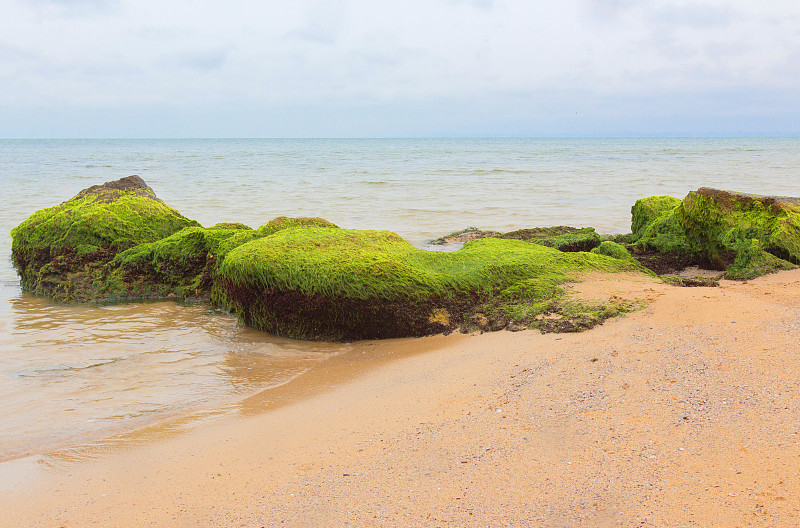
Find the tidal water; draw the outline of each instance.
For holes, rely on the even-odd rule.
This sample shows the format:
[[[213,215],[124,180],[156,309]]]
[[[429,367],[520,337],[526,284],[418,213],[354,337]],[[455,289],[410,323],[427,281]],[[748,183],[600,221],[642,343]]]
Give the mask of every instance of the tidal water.
[[[10,230],[36,210],[66,201],[83,188],[133,174],[141,175],[162,200],[205,225],[234,220],[256,227],[277,216],[320,216],[346,228],[390,229],[422,248],[428,240],[468,226],[505,231],[526,227],[553,225],[593,226],[602,233],[629,232],[631,204],[639,197],[669,194],[680,198],[701,185],[755,193],[800,196],[800,138],[630,138],[622,139],[284,139],[90,140],[0,140],[0,338],[0,462],[95,440],[203,409],[221,407],[287,381],[310,368],[323,368],[328,357],[348,353],[348,345],[300,342],[272,337],[238,325],[233,317],[204,306],[163,302],[100,306],[63,306],[22,291],[10,260]]]

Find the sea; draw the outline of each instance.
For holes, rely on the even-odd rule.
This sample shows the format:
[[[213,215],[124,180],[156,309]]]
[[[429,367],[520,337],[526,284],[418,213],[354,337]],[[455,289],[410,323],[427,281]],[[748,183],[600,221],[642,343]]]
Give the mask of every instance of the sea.
[[[344,228],[393,230],[420,248],[433,249],[427,241],[469,226],[502,231],[550,225],[593,226],[599,233],[624,233],[630,230],[630,208],[638,198],[656,195],[682,196],[702,186],[770,195],[800,196],[800,138],[770,138],[336,139],[154,139],[0,140],[0,427],[0,463],[91,445],[164,421],[239,412],[237,402],[283,385],[310,369],[321,369],[333,357],[351,353],[353,344],[303,342],[271,336],[240,325],[233,316],[206,305],[167,301],[103,305],[61,305],[22,290],[11,262],[11,229],[37,210],[63,202],[89,186],[135,174],[141,176],[163,201],[206,226],[225,221],[242,222],[255,228],[278,216],[320,216]]]

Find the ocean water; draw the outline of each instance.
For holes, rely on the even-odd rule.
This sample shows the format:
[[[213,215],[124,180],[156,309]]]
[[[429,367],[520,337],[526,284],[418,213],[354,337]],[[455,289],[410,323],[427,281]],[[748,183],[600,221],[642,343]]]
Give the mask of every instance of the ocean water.
[[[0,140],[0,256],[0,462],[89,442],[168,418],[211,408],[221,408],[254,393],[286,382],[309,368],[323,368],[328,357],[348,353],[348,345],[300,342],[272,337],[238,325],[233,317],[202,305],[182,306],[172,302],[136,303],[111,306],[62,306],[22,291],[10,261],[10,230],[36,210],[66,201],[83,188],[133,174],[142,176],[162,200],[205,225],[234,220],[256,227],[277,216],[320,216],[346,228],[391,229],[421,248],[431,239],[468,226],[505,231],[526,227],[553,225],[591,226],[604,233],[629,232],[631,206],[639,197],[667,194],[680,197],[702,185],[761,194],[800,195],[800,138],[628,138],[620,139],[326,139],[48,140]]]

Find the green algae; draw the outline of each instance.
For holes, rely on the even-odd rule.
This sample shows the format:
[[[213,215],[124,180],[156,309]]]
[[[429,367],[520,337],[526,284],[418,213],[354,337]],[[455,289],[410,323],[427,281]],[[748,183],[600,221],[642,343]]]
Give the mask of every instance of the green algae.
[[[498,238],[522,240],[568,252],[581,251],[589,251],[601,244],[601,238],[592,227],[577,228],[566,226],[556,226],[552,227],[542,227],[523,229],[503,234]]]
[[[680,199],[669,196],[653,196],[637,200],[631,210],[632,217],[630,242],[641,250],[652,250],[662,253],[674,253],[688,255],[693,254],[693,249],[686,237],[684,229],[677,212],[682,203]]]
[[[603,255],[621,260],[635,260],[634,258],[625,246],[616,242],[609,240],[604,240],[599,246],[591,250],[592,253]]]
[[[565,253],[546,247],[517,240],[486,238],[471,241],[456,252],[430,252],[418,249],[393,233],[385,231],[360,231],[328,228],[305,227],[288,229],[242,245],[230,252],[219,268],[220,287],[215,300],[238,314],[246,324],[275,334],[311,339],[347,339],[423,335],[468,326],[472,316],[479,313],[502,328],[510,323],[530,325],[536,316],[565,294],[559,285],[588,270],[620,271],[635,268],[629,263],[591,253]]]
[[[130,298],[155,298],[173,296],[181,298],[206,298],[211,287],[211,278],[219,258],[221,246],[234,236],[251,235],[255,232],[247,226],[234,224],[218,224],[209,228],[189,227],[161,240],[136,246],[118,254],[109,264],[110,271],[104,285],[97,292],[107,299],[117,301]]]
[[[70,302],[85,300],[83,290],[97,279],[101,267],[112,259],[118,253],[142,243],[152,242],[170,235],[186,227],[199,225],[162,202],[140,178],[133,176],[86,189],[71,199],[59,205],[38,211],[12,230],[12,260],[20,275],[23,287],[33,292],[47,295],[59,301]]]
[[[319,218],[295,218],[279,217],[256,229],[252,229],[242,223],[219,223],[209,228],[197,227],[186,228],[170,236],[152,243],[142,244],[118,254],[109,265],[110,271],[104,285],[99,287],[99,295],[109,300],[117,301],[126,299],[176,297],[186,299],[209,299],[213,285],[213,279],[219,263],[223,261],[229,252],[241,245],[273,234],[281,230],[295,227],[310,226],[337,228],[334,224]]]
[[[763,275],[782,270],[795,268],[796,266],[789,262],[773,255],[765,250],[762,242],[757,239],[743,239],[736,244],[734,261],[725,271],[725,278],[736,280],[748,280]]]
[[[642,302],[611,300],[604,302],[595,302],[577,301],[572,299],[564,298],[554,310],[550,310],[538,316],[530,326],[539,330],[543,333],[553,333],[578,332],[590,329],[608,319],[620,316],[642,308]]]

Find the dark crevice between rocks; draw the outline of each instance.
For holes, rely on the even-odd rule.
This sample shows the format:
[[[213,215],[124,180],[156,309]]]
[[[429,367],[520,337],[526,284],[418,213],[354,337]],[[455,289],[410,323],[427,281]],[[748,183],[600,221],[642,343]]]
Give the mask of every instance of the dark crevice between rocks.
[[[641,249],[634,246],[630,248],[632,255],[641,265],[659,275],[668,275],[677,273],[691,266],[697,266],[702,267],[699,259],[695,257],[675,251],[664,252],[662,253],[655,250]]]
[[[716,265],[707,259],[675,251],[661,253],[655,250],[646,249],[630,246],[632,256],[644,267],[652,271],[669,284],[682,287],[714,287],[719,286],[719,276],[710,277],[696,276],[685,276],[681,275],[687,268],[695,266],[703,270],[718,271],[721,276],[726,267],[732,262],[735,254],[727,256],[730,260],[729,264]]]

